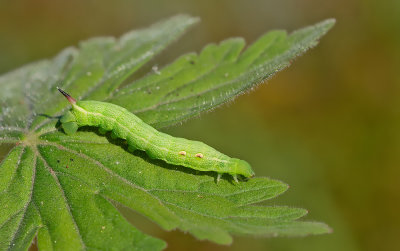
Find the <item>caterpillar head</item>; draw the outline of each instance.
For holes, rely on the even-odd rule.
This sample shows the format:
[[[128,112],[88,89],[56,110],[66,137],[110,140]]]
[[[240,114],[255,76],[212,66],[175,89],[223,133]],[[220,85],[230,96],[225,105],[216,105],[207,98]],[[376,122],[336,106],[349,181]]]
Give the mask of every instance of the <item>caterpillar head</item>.
[[[71,111],[68,111],[66,114],[61,117],[60,121],[63,129],[65,133],[69,135],[73,134],[77,131],[78,127],[75,116]]]
[[[251,167],[249,163],[243,160],[233,158],[234,165],[233,168],[235,172],[230,174],[233,175],[238,174],[242,175],[247,178],[253,177],[255,174]]]
[[[73,134],[77,131],[78,127],[78,124],[77,124],[75,115],[70,111],[69,110],[66,114],[61,117],[60,121],[63,129],[66,134],[71,135],[69,134]],[[76,104],[76,100],[73,98],[67,93],[61,89],[57,87],[57,88],[68,100],[73,106]]]

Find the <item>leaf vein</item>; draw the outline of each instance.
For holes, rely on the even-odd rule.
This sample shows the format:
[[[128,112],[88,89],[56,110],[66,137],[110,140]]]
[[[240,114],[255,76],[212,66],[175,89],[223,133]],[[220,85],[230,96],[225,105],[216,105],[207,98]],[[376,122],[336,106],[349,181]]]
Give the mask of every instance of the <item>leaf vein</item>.
[[[23,210],[24,212],[20,222],[19,223],[16,230],[15,231],[12,235],[12,238],[8,249],[9,251],[11,247],[13,242],[14,242],[18,232],[19,232],[21,225],[25,218],[26,211],[28,207],[32,200],[34,186],[35,182],[36,173],[37,157],[35,153],[34,157],[34,161],[33,164],[34,168],[33,170],[32,179],[31,183],[32,183],[29,194],[29,198],[25,205],[24,204]]]
[[[14,169],[13,176],[11,180],[13,180],[15,177],[17,170],[19,167],[22,156],[25,151],[25,147],[24,146],[20,154],[19,155],[16,163],[17,163],[16,167]],[[10,187],[12,182],[10,182],[7,187],[7,188],[0,192],[0,194],[7,192],[9,188]],[[13,149],[17,148],[15,147],[8,152],[11,153]],[[8,156],[4,159],[5,160],[6,160]]]
[[[75,229],[80,239],[83,249],[85,249],[85,244],[83,240],[82,236],[80,233],[79,227],[76,222],[71,210],[69,206],[68,200],[64,192],[64,190],[58,178],[53,170],[49,165],[45,159],[39,152],[40,151],[36,150],[38,152],[38,156],[41,158],[44,163],[44,164],[53,178],[60,190],[62,196],[65,203],[65,206],[67,210],[71,217],[71,219],[76,229]]]
[[[174,93],[184,88],[193,84],[197,81],[200,80],[210,74],[214,72],[222,63],[226,57],[228,55],[229,51],[226,51],[220,61],[207,71],[202,74],[197,76],[193,79],[188,82],[177,88],[172,90],[166,94],[162,97],[160,102],[152,106],[146,108],[140,109],[137,111],[135,112],[138,113],[143,112],[147,110],[150,110],[155,109],[164,103],[166,103],[161,101],[164,100],[169,96],[170,96]],[[197,95],[192,95],[194,96],[198,95],[196,94]]]

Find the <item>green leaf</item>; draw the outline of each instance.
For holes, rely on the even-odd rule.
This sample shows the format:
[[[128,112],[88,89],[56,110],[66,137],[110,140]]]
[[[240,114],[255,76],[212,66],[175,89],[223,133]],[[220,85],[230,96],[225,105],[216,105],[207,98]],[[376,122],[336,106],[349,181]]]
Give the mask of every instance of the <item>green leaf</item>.
[[[212,44],[205,47],[199,55],[192,53],[184,55],[163,69],[157,74],[151,74],[126,86],[111,96],[108,101],[125,107],[148,123],[156,127],[168,126],[197,115],[202,111],[211,109],[237,96],[261,83],[289,65],[294,58],[317,44],[318,39],[330,29],[335,21],[327,20],[316,25],[299,30],[289,35],[284,31],[273,31],[264,35],[242,53],[241,52],[245,44],[242,38],[227,39],[218,45]]]
[[[158,71],[157,69],[137,81],[126,83],[126,79],[199,20],[188,16],[179,15],[144,29],[128,33],[120,38],[97,38],[82,42],[78,48],[67,48],[54,58],[30,64],[0,77],[1,90],[0,95],[0,144],[14,144],[0,166],[0,249],[26,250],[36,235],[39,249],[116,249],[159,250],[165,247],[164,242],[144,234],[128,223],[113,205],[119,203],[146,216],[166,230],[179,229],[190,233],[200,239],[206,239],[222,244],[232,243],[232,234],[272,236],[298,236],[327,233],[331,230],[325,224],[296,220],[306,214],[307,210],[289,207],[265,205],[265,201],[275,197],[287,190],[287,185],[279,181],[260,177],[236,184],[226,175],[220,183],[216,184],[216,174],[211,172],[200,172],[150,159],[142,152],[129,153],[125,142],[97,134],[95,128],[81,128],[76,134],[68,136],[59,128],[58,119],[69,107],[61,96],[57,93],[56,86],[62,87],[77,99],[92,99],[111,102],[122,106],[137,114],[146,122],[158,128],[175,124],[231,100],[235,97],[267,79],[290,64],[295,57],[317,44],[318,40],[333,26],[335,20],[328,20],[287,35],[284,31],[273,31],[263,36],[243,52],[244,40],[239,38],[229,39],[217,45],[207,45],[198,56],[194,53],[186,54]]]

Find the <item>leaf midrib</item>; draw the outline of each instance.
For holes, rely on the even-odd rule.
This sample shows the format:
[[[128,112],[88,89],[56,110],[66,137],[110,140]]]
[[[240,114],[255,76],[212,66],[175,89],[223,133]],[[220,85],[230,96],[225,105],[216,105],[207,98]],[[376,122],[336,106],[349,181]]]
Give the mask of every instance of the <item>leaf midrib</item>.
[[[131,111],[136,114],[137,114],[156,109],[161,106],[168,105],[182,101],[192,98],[196,96],[200,96],[209,92],[213,91],[231,84],[237,83],[243,80],[250,72],[246,72],[239,75],[234,79],[215,86],[204,91],[194,94],[186,96],[185,97],[157,103],[151,106],[146,107]],[[215,72],[215,70],[225,61],[221,60],[221,61],[208,71],[197,77],[179,88],[182,88],[190,85],[210,74]],[[250,62],[247,67],[251,66],[254,62],[258,60],[265,51],[270,48],[274,41],[279,38],[276,38],[270,42],[262,51],[259,55]],[[282,58],[287,52],[286,50],[280,54],[266,61],[261,65],[266,65],[272,61],[276,61]],[[235,61],[225,64],[235,64],[239,61],[241,56],[243,53],[242,51],[237,57]],[[176,90],[169,92],[160,99],[163,100],[172,93]],[[231,51],[227,51],[224,55],[225,60],[226,55]],[[258,67],[253,67],[253,72]],[[268,75],[270,76],[275,72],[273,72]],[[239,90],[239,94],[240,92],[243,90]]]
[[[69,214],[74,225],[76,231],[80,239],[81,244],[83,249],[85,249],[85,245],[86,246],[84,242],[78,226],[75,220],[75,219],[74,215],[73,215],[69,205],[68,200],[64,192],[64,189],[61,184],[57,176],[54,171],[49,165],[43,156],[41,154],[40,155],[38,150],[36,147],[35,152],[36,155],[41,158],[45,167],[53,178],[61,193],[63,199],[65,203],[65,206]]]
[[[23,214],[21,219],[19,222],[17,227],[15,231],[11,236],[12,236],[12,238],[10,242],[8,250],[10,250],[12,246],[11,244],[13,243],[17,234],[24,219],[25,219],[26,211],[29,205],[32,201],[33,191],[35,183],[37,159],[37,157],[34,150],[32,149],[34,152],[33,172],[32,177],[31,186],[29,194],[29,198],[25,204],[23,208]],[[24,148],[21,152],[21,158],[26,149],[28,147],[24,147]],[[20,168],[20,162],[21,164],[20,160],[16,169]]]

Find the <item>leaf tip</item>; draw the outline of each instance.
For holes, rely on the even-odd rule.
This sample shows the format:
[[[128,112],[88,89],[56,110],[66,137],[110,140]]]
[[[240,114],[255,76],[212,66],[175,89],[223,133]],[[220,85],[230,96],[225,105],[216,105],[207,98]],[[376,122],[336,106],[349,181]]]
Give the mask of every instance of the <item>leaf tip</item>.
[[[318,26],[323,28],[327,31],[330,30],[336,23],[336,19],[334,18],[329,18],[327,19],[322,21],[315,26]]]
[[[329,18],[324,21],[327,25],[328,25],[332,27],[332,26],[336,24],[336,19],[334,18]]]
[[[181,22],[185,22],[189,25],[192,25],[197,23],[201,21],[201,19],[202,18],[193,16],[186,14],[182,13],[171,17],[170,20],[178,21]]]
[[[312,234],[329,234],[333,233],[333,228],[332,228],[326,224],[321,222],[312,222],[315,224],[319,225],[319,231],[317,231],[314,233]]]

